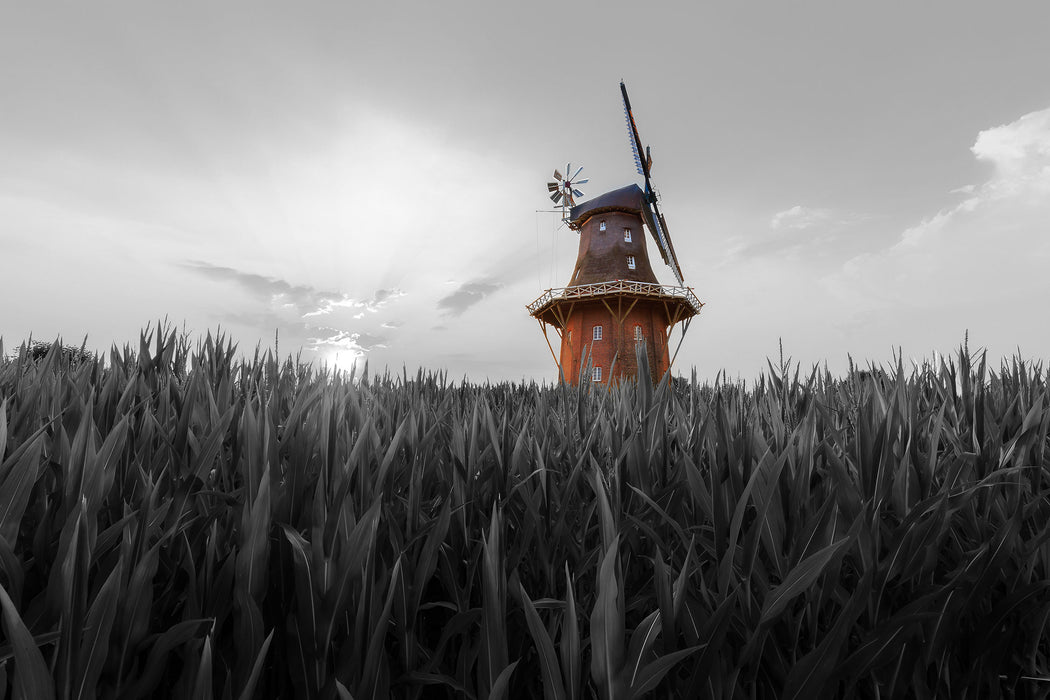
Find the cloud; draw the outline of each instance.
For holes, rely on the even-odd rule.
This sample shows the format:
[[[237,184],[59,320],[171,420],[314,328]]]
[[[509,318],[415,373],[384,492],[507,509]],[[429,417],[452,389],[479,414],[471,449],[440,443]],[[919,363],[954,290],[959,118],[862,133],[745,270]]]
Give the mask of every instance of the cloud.
[[[483,299],[503,286],[502,284],[486,280],[479,280],[463,284],[455,291],[438,300],[438,307],[447,314],[458,316],[464,313],[467,309],[483,300]]]
[[[220,282],[236,285],[259,302],[251,309],[235,309],[224,312],[223,320],[228,323],[238,323],[259,329],[280,329],[282,347],[294,347],[300,345],[330,360],[339,354],[341,363],[347,355],[352,362],[373,350],[389,347],[387,337],[364,331],[357,322],[368,313],[376,313],[405,293],[398,289],[379,288],[366,298],[358,299],[339,291],[319,290],[313,286],[293,284],[283,279],[256,274],[200,261],[183,261],[180,266],[195,273]],[[308,319],[323,315],[333,317],[339,308],[359,311],[350,317],[353,328],[341,327],[337,319],[324,326],[309,325]],[[391,329],[401,326],[399,322],[385,322],[381,327]]]
[[[386,338],[362,332],[353,332],[332,328],[318,328],[313,330],[317,331],[319,336],[310,338],[311,346],[316,349],[330,348],[348,350],[362,355],[370,350],[388,347]]]
[[[837,245],[851,228],[866,221],[870,217],[858,213],[835,209],[810,207],[797,205],[772,215],[767,228],[757,225],[729,237],[728,247],[718,267],[731,267],[742,261],[773,257],[782,260],[786,258],[824,259],[837,257]]]
[[[270,277],[200,261],[191,260],[180,263],[181,267],[219,281],[234,283],[251,294],[269,301],[273,306],[292,310],[303,318],[329,314],[336,308],[341,307],[360,309],[375,313],[392,300],[405,295],[400,289],[378,289],[368,299],[356,299],[343,292],[319,290],[309,285],[296,285],[280,278]]]
[[[1050,343],[1050,335],[1042,324],[1032,324],[1021,310],[1031,309],[1034,300],[1050,297],[1050,283],[1044,272],[1050,264],[1050,238],[1046,222],[1050,221],[1050,108],[1025,115],[1013,122],[979,132],[971,151],[977,159],[992,165],[992,174],[985,182],[971,188],[962,202],[934,214],[901,232],[897,240],[886,249],[853,257],[824,282],[855,314],[879,311],[887,328],[903,321],[906,314],[918,314],[928,326],[940,325],[948,332],[961,335],[963,328],[989,327],[1009,336],[1008,342]]]
[[[1044,187],[1050,179],[1050,108],[1027,114],[1012,123],[981,131],[971,149],[975,156],[980,160],[992,163],[995,167],[999,178],[1027,181],[1040,181]]]
[[[786,210],[776,213],[770,220],[771,229],[792,230],[802,230],[831,221],[835,213],[830,209],[805,207],[801,205],[797,205]]]
[[[321,299],[315,310],[303,314],[303,318],[329,314],[337,307],[360,309],[373,313],[377,312],[390,301],[406,294],[400,290],[396,289],[379,289],[368,299],[360,300],[347,297],[336,300]],[[364,311],[354,315],[355,320],[364,317]]]
[[[330,309],[335,305],[343,305],[352,301],[348,295],[337,292],[321,291],[307,285],[296,285],[280,278],[270,277],[196,260],[180,262],[181,267],[214,280],[236,284],[250,294],[265,299],[276,306],[293,309],[297,312],[306,315],[320,308]]]

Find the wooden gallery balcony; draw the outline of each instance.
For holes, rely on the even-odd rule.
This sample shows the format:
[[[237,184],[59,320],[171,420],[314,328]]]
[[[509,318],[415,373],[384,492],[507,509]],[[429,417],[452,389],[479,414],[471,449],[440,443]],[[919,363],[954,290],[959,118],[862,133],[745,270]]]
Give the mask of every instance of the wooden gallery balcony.
[[[587,300],[603,301],[607,306],[614,298],[619,306],[624,300],[633,303],[643,299],[665,302],[669,325],[685,320],[699,313],[704,304],[697,299],[691,288],[627,280],[615,280],[546,290],[539,298],[527,305],[528,312],[539,321],[561,328],[567,314],[562,308],[567,304]],[[610,313],[618,314],[610,308]]]

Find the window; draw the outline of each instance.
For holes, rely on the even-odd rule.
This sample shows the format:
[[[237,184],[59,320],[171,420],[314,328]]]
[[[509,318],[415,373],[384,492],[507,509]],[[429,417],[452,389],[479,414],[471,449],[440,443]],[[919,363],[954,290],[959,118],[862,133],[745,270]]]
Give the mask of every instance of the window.
[[[602,381],[602,369],[600,366],[592,367],[592,373],[591,377],[593,381],[597,381],[598,382]]]
[[[602,340],[602,334],[603,328],[600,324],[593,327],[593,337],[592,335],[593,340],[598,341]]]
[[[635,257],[630,255],[627,258],[627,265],[628,269],[632,270],[636,270]]]
[[[624,242],[632,242],[632,236],[631,229],[629,228],[625,228],[624,231]]]
[[[600,221],[599,226],[599,231],[603,232],[606,231],[606,222],[604,221]]]
[[[636,342],[640,342],[644,340],[643,333],[641,325],[634,325],[634,339]]]

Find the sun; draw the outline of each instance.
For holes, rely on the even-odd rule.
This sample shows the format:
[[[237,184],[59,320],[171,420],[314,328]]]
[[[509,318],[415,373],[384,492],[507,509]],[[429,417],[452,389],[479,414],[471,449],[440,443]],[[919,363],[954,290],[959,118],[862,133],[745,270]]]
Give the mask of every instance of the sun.
[[[327,351],[321,354],[320,363],[324,366],[341,373],[355,373],[355,368],[359,370],[364,358],[365,353],[344,348],[340,348]]]

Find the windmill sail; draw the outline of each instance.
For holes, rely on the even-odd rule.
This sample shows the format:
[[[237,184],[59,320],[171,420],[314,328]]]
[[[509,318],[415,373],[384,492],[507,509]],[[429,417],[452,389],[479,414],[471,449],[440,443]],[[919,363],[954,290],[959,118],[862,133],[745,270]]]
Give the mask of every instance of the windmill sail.
[[[647,148],[643,148],[634,118],[625,84],[622,80],[620,85],[629,135],[629,139],[638,173],[644,177],[646,210],[643,217],[660,250],[662,259],[670,267],[679,285],[683,285],[683,275],[671,242],[664,218],[659,211],[656,194],[651,185],[650,178],[651,157]]]

